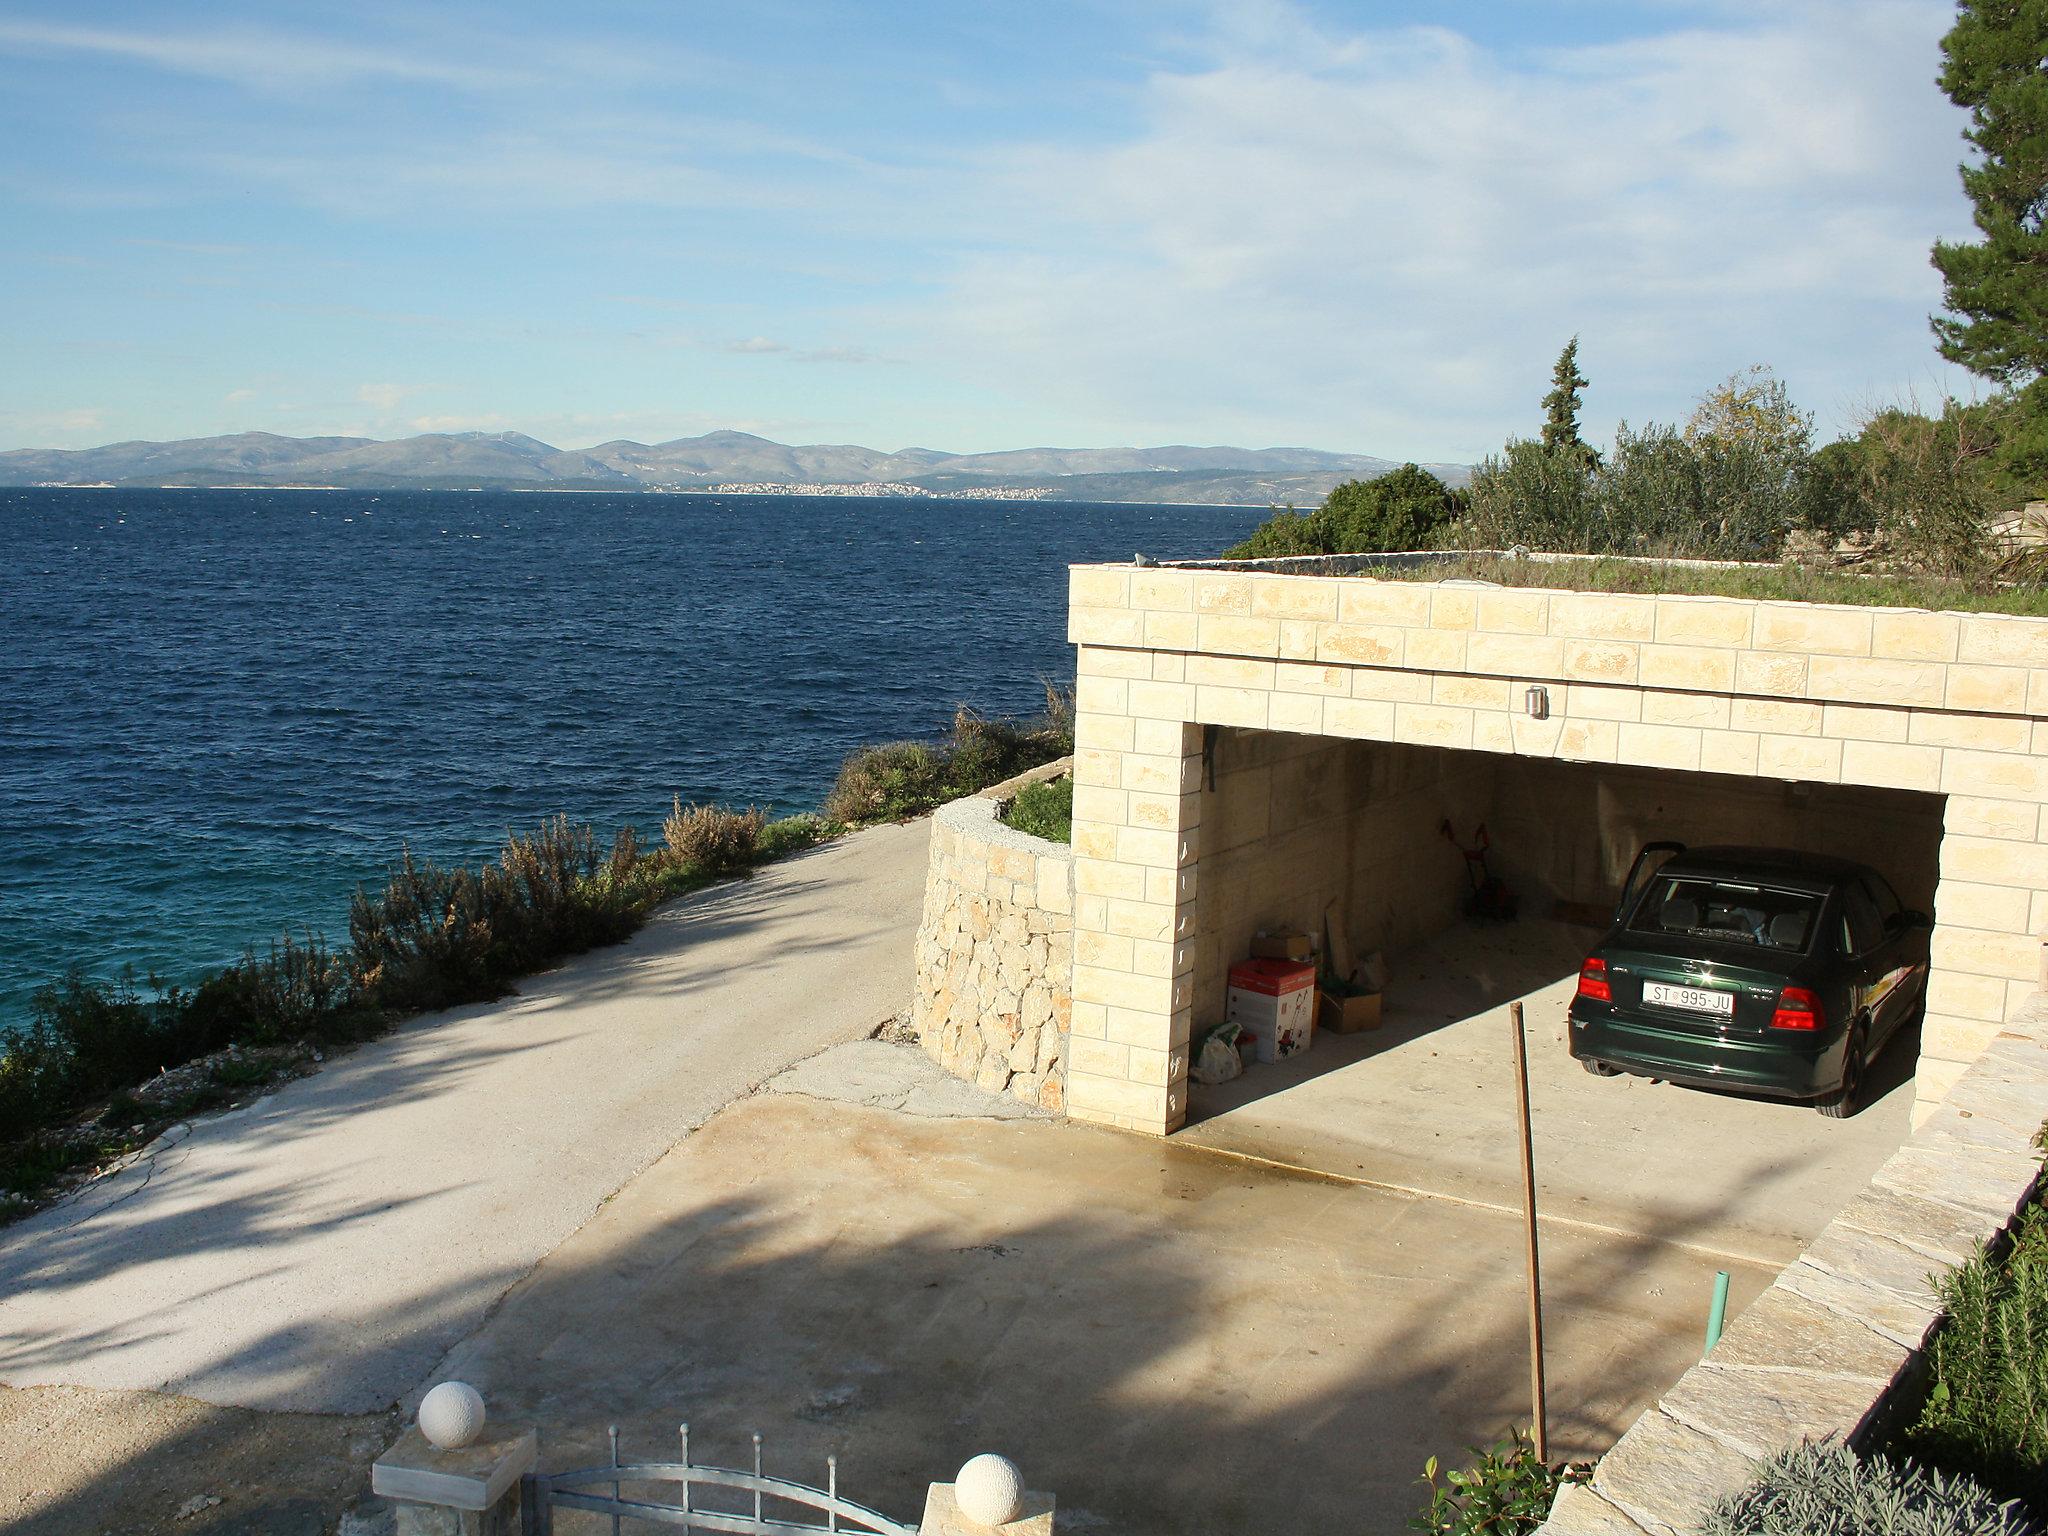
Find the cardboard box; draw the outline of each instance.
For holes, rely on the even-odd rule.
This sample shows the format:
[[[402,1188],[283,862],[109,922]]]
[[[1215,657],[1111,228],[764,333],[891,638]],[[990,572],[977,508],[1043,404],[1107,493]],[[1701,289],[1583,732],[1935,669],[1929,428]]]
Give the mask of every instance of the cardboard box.
[[[1316,993],[1314,965],[1277,959],[1254,958],[1230,967],[1227,1018],[1254,1036],[1257,1059],[1265,1064],[1280,1061],[1309,1048],[1313,1038]]]
[[[1308,934],[1295,930],[1274,930],[1257,933],[1251,942],[1251,953],[1256,958],[1283,960],[1300,963],[1311,960],[1315,952],[1312,939]]]
[[[1348,1034],[1376,1028],[1381,1024],[1383,993],[1369,993],[1344,997],[1324,991],[1321,995],[1320,1024],[1335,1033]]]

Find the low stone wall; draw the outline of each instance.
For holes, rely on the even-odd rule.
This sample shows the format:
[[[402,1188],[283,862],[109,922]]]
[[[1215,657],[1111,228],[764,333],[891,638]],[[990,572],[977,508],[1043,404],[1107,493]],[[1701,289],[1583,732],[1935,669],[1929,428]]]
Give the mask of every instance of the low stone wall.
[[[1073,964],[1073,860],[1070,848],[1025,834],[1000,821],[1000,810],[1027,784],[1064,776],[1072,766],[1066,758],[939,809],[934,816],[923,916],[916,941],[916,985],[910,1021],[925,1049],[944,1069],[984,1089],[1064,1114]]]
[[[2030,1140],[2048,1115],[2048,993],[2040,993],[1997,1035],[1930,1116],[1796,1261],[1735,1320],[1711,1355],[1692,1368],[1601,1458],[1590,1485],[1565,1488],[1541,1530],[1552,1536],[1667,1536],[1698,1531],[1712,1506],[1751,1483],[1756,1462],[1795,1442],[1836,1436],[1861,1445],[1898,1413],[1912,1410],[1926,1340],[1941,1316],[1928,1276],[1953,1267],[2002,1234],[2031,1197],[2042,1170]]]

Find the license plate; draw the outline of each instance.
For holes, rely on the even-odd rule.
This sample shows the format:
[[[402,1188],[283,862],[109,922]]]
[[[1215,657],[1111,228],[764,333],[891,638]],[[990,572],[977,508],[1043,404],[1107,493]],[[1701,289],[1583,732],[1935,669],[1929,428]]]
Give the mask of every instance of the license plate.
[[[1728,992],[1668,985],[1655,982],[1645,982],[1642,996],[1646,1003],[1727,1017],[1733,1015],[1734,995]]]

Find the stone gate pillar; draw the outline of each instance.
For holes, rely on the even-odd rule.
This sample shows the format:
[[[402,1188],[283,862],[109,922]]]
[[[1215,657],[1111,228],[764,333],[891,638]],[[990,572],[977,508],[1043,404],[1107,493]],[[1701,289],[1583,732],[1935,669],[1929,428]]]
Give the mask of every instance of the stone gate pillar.
[[[1184,657],[1082,642],[1078,658],[1074,815],[1074,973],[1066,1107],[1070,1116],[1162,1135],[1179,1128],[1186,1114],[1194,964],[1193,935],[1203,730],[1188,719],[1194,712],[1193,688],[1183,677]]]

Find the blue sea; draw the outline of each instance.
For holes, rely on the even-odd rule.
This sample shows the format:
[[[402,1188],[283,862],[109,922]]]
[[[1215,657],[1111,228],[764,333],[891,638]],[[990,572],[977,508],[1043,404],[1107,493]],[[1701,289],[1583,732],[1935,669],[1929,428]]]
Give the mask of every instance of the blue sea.
[[[673,795],[794,810],[815,807],[853,746],[942,732],[957,701],[998,713],[1035,710],[1044,677],[1071,682],[1074,656],[1063,635],[1068,562],[1212,556],[1260,521],[1253,510],[1034,502],[749,496],[0,489],[0,1030],[24,1019],[32,990],[69,967],[187,982],[290,926],[343,938],[350,891],[380,877],[404,844],[437,860],[476,859],[556,811],[610,831],[628,821],[653,837]]]

